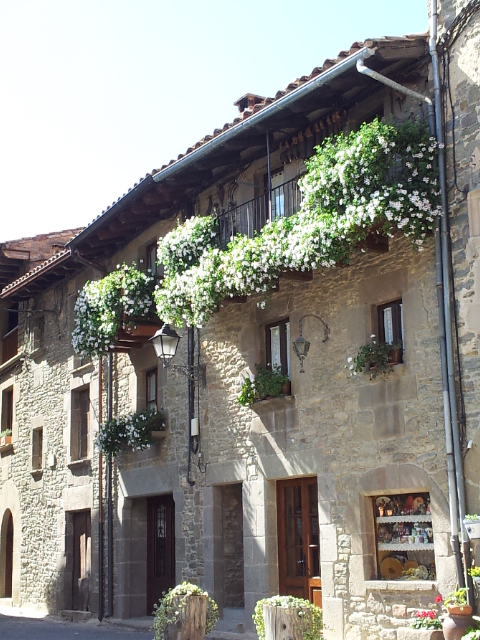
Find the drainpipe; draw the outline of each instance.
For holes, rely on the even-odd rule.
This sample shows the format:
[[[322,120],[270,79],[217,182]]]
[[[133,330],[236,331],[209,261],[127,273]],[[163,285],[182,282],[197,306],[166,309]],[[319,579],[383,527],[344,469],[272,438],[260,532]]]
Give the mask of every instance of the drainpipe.
[[[433,102],[429,97],[407,88],[365,66],[363,60],[357,61],[357,70],[361,73],[421,102],[427,104],[430,134],[435,135],[439,144],[439,175],[442,198],[442,214],[435,233],[435,253],[437,300],[439,319],[439,342],[441,365],[443,403],[446,449],[447,474],[449,497],[449,508],[452,550],[455,558],[457,581],[460,587],[465,586],[464,570],[462,566],[458,534],[458,516],[461,511],[461,493],[459,482],[463,487],[463,471],[459,472],[455,442],[455,430],[458,438],[458,425],[453,368],[453,353],[451,333],[450,287],[445,266],[448,262],[445,258],[445,248],[448,248],[448,231],[446,199],[445,161],[443,149],[443,132],[441,124],[441,103],[436,102],[440,99],[438,76],[438,62],[436,58],[436,7],[432,14],[435,18],[432,22],[430,33],[430,52],[434,69],[435,108]],[[462,541],[463,552],[466,566],[471,566],[467,561],[466,548]],[[437,75],[435,73],[435,62]],[[436,4],[435,0],[431,4]]]
[[[108,455],[106,463],[107,486],[106,488],[107,510],[107,607],[107,611],[104,618],[110,618],[113,614],[113,514],[112,491],[112,456]],[[110,351],[108,355],[107,388],[107,420],[111,422],[113,411],[113,355]]]
[[[448,393],[450,397],[450,408],[455,469],[458,500],[458,512],[464,560],[464,575],[456,577],[460,586],[467,584],[467,592],[468,604],[474,606],[474,594],[473,581],[466,571],[471,565],[470,543],[463,524],[466,511],[465,482],[462,451],[459,430],[456,397],[454,350],[453,344],[452,327],[453,271],[451,267],[452,262],[449,227],[446,175],[445,145],[442,115],[441,86],[438,59],[436,47],[437,33],[437,0],[431,0],[430,53],[432,60],[437,138],[439,145],[438,161],[442,203],[442,215],[440,221],[440,233],[442,260],[442,275],[444,288],[443,297],[443,303],[445,323],[445,336],[448,379]]]
[[[189,375],[187,379],[187,401],[188,429],[187,476],[187,483],[191,486],[195,486],[195,481],[190,479],[191,467],[192,448],[191,425],[192,419],[194,416],[195,384],[193,377]],[[195,348],[194,331],[193,327],[188,327],[187,336],[187,356],[188,372],[191,373],[194,369],[194,354]]]
[[[271,174],[270,151],[270,133],[267,128],[266,135],[266,141],[267,163],[267,173],[268,207],[268,221],[272,221],[272,191]]]
[[[104,572],[104,564],[103,560],[104,548],[103,515],[103,455],[100,450],[99,457],[99,501],[98,524],[98,558],[99,577],[98,606],[98,620],[101,622],[104,616],[104,592],[103,588]],[[103,421],[103,357],[99,356],[99,408],[98,412],[100,425]]]

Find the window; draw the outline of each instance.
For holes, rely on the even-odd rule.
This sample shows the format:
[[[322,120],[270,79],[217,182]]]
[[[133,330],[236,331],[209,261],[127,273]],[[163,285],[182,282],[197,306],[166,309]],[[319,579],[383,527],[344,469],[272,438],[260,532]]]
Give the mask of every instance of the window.
[[[147,246],[146,251],[146,267],[147,271],[150,271],[152,275],[156,276],[158,272],[157,257],[157,243],[155,242]]]
[[[43,469],[43,428],[41,427],[33,430],[32,433],[32,470],[35,471]]]
[[[378,315],[378,337],[380,342],[384,342],[390,344],[397,345],[401,344],[403,346],[404,339],[403,324],[403,309],[402,300],[397,300],[377,307]]]
[[[158,386],[157,381],[157,368],[150,370],[146,372],[146,408],[156,410],[158,406],[157,390]]]
[[[2,403],[1,426],[1,431],[12,430],[13,424],[13,386],[6,389],[2,391]]]
[[[283,184],[284,182],[284,174],[283,169],[276,172],[271,175],[271,186],[272,190],[271,197],[271,208],[272,206],[271,217],[272,220],[285,216],[285,201]]]
[[[71,460],[79,460],[87,458],[89,453],[88,444],[89,439],[90,403],[89,386],[87,386],[72,392],[72,409],[71,432]]]
[[[288,318],[266,326],[266,357],[267,367],[274,367],[279,366],[282,373],[287,375],[290,379],[290,323]]]
[[[372,497],[372,505],[375,521],[378,579],[395,580],[408,578],[416,580],[436,580],[434,548],[434,536],[429,494],[425,492],[413,493],[409,494],[381,495]]]

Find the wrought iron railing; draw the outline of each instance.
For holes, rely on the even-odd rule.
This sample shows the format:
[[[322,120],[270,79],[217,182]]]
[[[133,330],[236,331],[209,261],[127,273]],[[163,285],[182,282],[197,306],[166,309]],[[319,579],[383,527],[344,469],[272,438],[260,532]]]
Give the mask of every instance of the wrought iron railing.
[[[229,241],[239,234],[252,237],[263,228],[268,221],[291,216],[300,210],[301,194],[298,184],[298,177],[276,187],[270,191],[266,190],[264,194],[243,204],[223,212],[218,215],[220,247],[225,248]]]

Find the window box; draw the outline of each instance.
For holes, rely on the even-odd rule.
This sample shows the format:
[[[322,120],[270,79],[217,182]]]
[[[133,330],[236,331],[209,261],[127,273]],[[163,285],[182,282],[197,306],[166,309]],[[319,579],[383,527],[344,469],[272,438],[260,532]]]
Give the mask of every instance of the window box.
[[[12,438],[11,434],[6,436],[2,436],[0,439],[0,451],[3,452],[13,448]]]

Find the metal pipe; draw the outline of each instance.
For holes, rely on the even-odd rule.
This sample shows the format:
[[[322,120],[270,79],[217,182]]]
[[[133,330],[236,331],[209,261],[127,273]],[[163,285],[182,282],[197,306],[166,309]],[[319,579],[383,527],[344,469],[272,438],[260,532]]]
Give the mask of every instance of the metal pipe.
[[[103,560],[104,550],[103,512],[103,455],[100,450],[99,457],[99,500],[98,523],[98,567],[99,571],[98,608],[98,620],[101,622],[104,616],[104,591],[103,587],[104,575],[104,564]],[[99,380],[99,406],[98,413],[100,426],[103,421],[103,357],[99,356],[99,368],[98,372]]]
[[[191,486],[195,486],[195,481],[190,479],[192,450],[191,443],[191,421],[194,413],[195,385],[194,376],[190,374],[187,379],[187,403],[188,425],[188,441],[187,445],[188,449],[187,456],[187,483]],[[193,372],[194,366],[194,356],[195,346],[194,331],[193,327],[188,327],[187,336],[187,364],[189,372]]]
[[[106,490],[107,508],[107,607],[107,611],[104,616],[109,619],[113,614],[113,511],[112,488],[112,456],[108,455],[106,464],[107,484]],[[111,422],[113,413],[113,355],[110,351],[108,356],[107,391],[107,420]]]
[[[449,226],[446,171],[445,144],[443,126],[441,88],[438,58],[436,47],[437,33],[437,0],[431,0],[430,37],[430,53],[432,60],[432,67],[434,90],[436,134],[439,147],[438,160],[442,207],[442,213],[440,222],[441,236],[442,269],[443,287],[443,305],[445,321],[445,336],[448,382],[448,391],[450,399],[450,409],[455,470],[458,501],[458,511],[464,561],[464,579],[458,579],[459,584],[466,584],[468,588],[467,595],[469,604],[474,605],[474,597],[473,582],[470,576],[466,573],[471,564],[470,546],[463,522],[466,510],[465,483],[456,398],[455,367],[452,327],[452,320],[453,272],[451,268],[451,251]]]
[[[180,169],[191,165],[197,162],[214,150],[221,147],[231,139],[238,135],[240,131],[249,130],[256,127],[277,112],[292,104],[296,101],[339,76],[350,69],[354,68],[358,60],[366,59],[375,55],[375,49],[364,47],[357,52],[331,68],[307,82],[293,91],[280,98],[251,116],[215,137],[195,150],[165,168],[153,176],[153,182],[161,182],[170,177]]]
[[[266,140],[267,162],[267,178],[268,200],[268,220],[271,221],[272,219],[272,190],[271,173],[270,150],[270,133],[267,128],[266,135]]]
[[[434,132],[434,128],[435,118],[433,102],[429,97],[413,90],[409,89],[364,65],[363,59],[358,60],[356,65],[357,69],[360,73],[380,82],[387,86],[427,104],[428,112],[429,125],[432,135]]]

